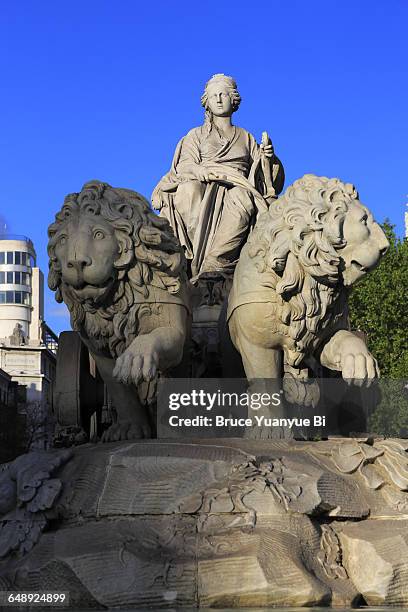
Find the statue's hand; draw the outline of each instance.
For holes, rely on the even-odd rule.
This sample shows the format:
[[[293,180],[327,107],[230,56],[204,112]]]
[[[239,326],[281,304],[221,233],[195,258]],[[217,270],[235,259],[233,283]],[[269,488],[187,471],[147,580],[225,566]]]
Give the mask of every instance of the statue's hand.
[[[159,355],[154,342],[151,338],[149,334],[138,336],[117,360],[113,371],[113,375],[117,380],[126,384],[137,384],[143,380],[149,382],[155,378],[159,365]]]
[[[210,174],[211,174],[208,170],[200,166],[196,169],[195,174],[197,178],[200,182],[204,182],[206,183],[210,181]]]
[[[261,144],[260,146],[261,152],[264,156],[268,158],[272,158],[274,155],[274,149],[272,144],[270,143],[268,144]]]
[[[342,373],[342,377],[349,383],[353,383],[360,387],[364,384],[370,385],[374,379],[379,376],[379,369],[376,359],[372,356],[364,342],[359,338],[355,336],[349,337],[343,342],[339,352],[335,356],[335,361]]]

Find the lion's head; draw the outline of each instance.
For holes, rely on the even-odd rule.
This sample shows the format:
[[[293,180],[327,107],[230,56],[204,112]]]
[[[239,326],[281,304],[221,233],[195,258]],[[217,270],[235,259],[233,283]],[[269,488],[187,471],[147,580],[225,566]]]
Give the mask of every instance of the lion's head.
[[[56,300],[67,304],[70,311],[73,328],[79,331],[82,327],[97,340],[104,342],[108,341],[112,354],[116,356],[137,334],[137,321],[142,297],[148,303],[151,284],[176,295],[180,290],[181,282],[186,281],[185,262],[182,250],[167,221],[154,214],[146,200],[139,194],[131,190],[114,188],[97,180],[84,185],[81,192],[68,195],[54,223],[49,226],[48,233],[49,274],[48,279],[49,287],[56,292]]]
[[[333,321],[333,317],[340,317],[346,307],[345,288],[350,286],[375,267],[388,248],[388,242],[386,236],[369,211],[359,200],[357,191],[352,184],[342,182],[338,179],[314,176],[309,174],[294,182],[278,200],[270,206],[269,210],[260,216],[248,242],[248,254],[259,272],[273,270],[276,274],[275,290],[280,298],[280,319],[287,332],[295,341],[299,350],[303,350],[321,327]],[[336,313],[330,309],[334,302]]]
[[[281,292],[290,291],[290,287],[285,288],[285,272],[292,276],[294,271],[287,266],[289,254],[293,255],[303,272],[329,285],[333,285],[341,281],[348,287],[361,278],[369,271],[375,267],[389,246],[384,233],[367,208],[359,202],[357,190],[352,184],[342,182],[337,178],[330,179],[309,174],[295,181],[277,201],[259,219],[251,241],[251,256],[260,255],[264,263],[277,272],[282,274]]]

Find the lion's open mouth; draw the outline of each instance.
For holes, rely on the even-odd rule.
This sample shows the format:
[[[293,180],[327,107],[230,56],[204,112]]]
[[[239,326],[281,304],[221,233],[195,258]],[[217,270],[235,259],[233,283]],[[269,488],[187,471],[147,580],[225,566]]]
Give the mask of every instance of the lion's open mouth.
[[[365,267],[356,260],[352,260],[350,264],[360,272],[366,272],[367,270],[367,268]]]
[[[352,260],[351,263],[355,270],[363,274],[367,274],[374,270],[376,267],[378,263],[378,259],[376,259],[369,265],[365,265],[365,266],[361,264],[356,260]]]
[[[343,272],[343,279],[345,286],[349,286],[353,284],[359,280],[373,269],[375,268],[376,262],[369,266],[361,264],[357,259],[353,259]]]
[[[106,295],[111,291],[113,284],[113,279],[105,286],[101,287],[89,284],[84,285],[80,288],[69,287],[69,290],[75,299],[82,303],[87,302],[91,303],[96,304],[105,298]]]

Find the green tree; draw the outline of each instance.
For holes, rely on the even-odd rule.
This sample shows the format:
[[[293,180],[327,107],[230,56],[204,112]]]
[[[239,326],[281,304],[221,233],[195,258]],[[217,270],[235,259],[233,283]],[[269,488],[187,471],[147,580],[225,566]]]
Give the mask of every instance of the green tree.
[[[387,435],[405,437],[408,433],[408,395],[405,388],[408,377],[408,239],[402,240],[395,235],[394,227],[386,220],[382,226],[390,243],[389,250],[377,268],[352,289],[349,299],[351,329],[363,331],[366,335],[369,348],[378,361],[381,372],[381,378],[379,382],[380,400],[370,418],[370,430]]]
[[[369,348],[378,361],[382,376],[393,378],[408,378],[408,240],[401,240],[395,235],[394,227],[386,220],[382,226],[390,243],[390,248],[380,263],[378,267],[353,288],[349,300],[351,325],[353,329],[362,331],[366,333]]]

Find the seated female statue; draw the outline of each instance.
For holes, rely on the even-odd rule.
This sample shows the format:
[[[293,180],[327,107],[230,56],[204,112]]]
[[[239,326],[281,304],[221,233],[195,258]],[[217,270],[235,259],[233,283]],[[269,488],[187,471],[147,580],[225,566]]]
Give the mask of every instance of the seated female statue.
[[[233,125],[231,119],[233,114],[239,107],[241,100],[235,80],[223,74],[216,74],[207,82],[201,101],[205,111],[204,125],[193,129],[178,143],[170,170],[159,182],[152,195],[152,202],[155,209],[160,210],[160,214],[168,219],[175,233],[184,247],[187,259],[191,261],[191,274],[193,283],[200,278],[210,278],[231,275],[238,260],[241,249],[256,218],[257,213],[266,210],[269,203],[283,189],[284,175],[283,168],[266,133],[263,134],[262,144],[258,145],[254,137],[244,129]]]

